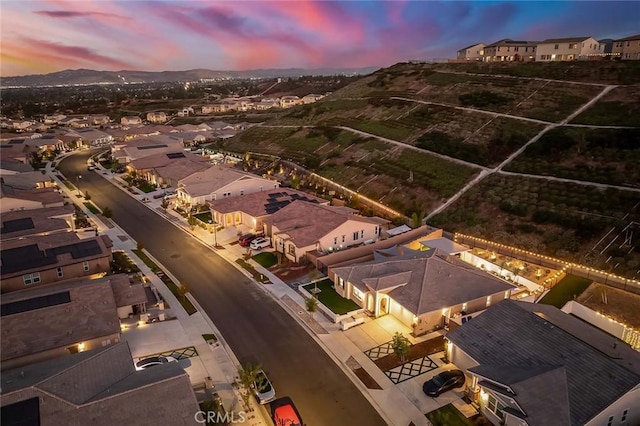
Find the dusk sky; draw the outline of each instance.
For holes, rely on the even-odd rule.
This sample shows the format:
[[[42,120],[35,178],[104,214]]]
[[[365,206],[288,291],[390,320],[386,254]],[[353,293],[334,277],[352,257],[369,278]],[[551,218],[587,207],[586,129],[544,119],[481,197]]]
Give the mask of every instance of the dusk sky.
[[[127,70],[157,71],[202,68],[221,70],[240,70],[258,68],[304,68],[386,66],[411,59],[455,57],[456,50],[477,42],[491,43],[502,38],[537,40],[554,37],[591,36],[597,38],[620,38],[639,33],[640,3],[635,1],[619,2],[557,2],[371,1],[215,1],[4,1],[0,2],[1,24],[1,76],[47,73],[66,69]]]

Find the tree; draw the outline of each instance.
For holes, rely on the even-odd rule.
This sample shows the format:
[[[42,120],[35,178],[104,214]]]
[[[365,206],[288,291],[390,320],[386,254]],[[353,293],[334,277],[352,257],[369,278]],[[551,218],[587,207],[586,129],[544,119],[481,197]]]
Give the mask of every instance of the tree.
[[[403,335],[399,332],[397,332],[393,335],[391,346],[393,350],[395,355],[400,357],[401,361],[404,362],[406,357],[409,353],[411,344],[409,340]]]
[[[245,392],[241,392],[242,399],[245,409],[249,410],[249,399],[253,390],[258,372],[258,371],[262,369],[260,365],[254,365],[250,363],[246,363],[245,365],[238,368],[238,383]]]
[[[103,211],[103,216],[107,218],[111,218],[112,216],[112,212],[110,208],[109,207],[105,207],[102,211]]]
[[[305,300],[305,302],[307,310],[312,314],[316,312],[318,308],[318,301],[315,295]]]
[[[190,289],[188,284],[186,283],[181,283],[181,285],[179,286],[177,286],[177,292],[180,299],[184,302],[186,298],[186,294],[189,293]]]
[[[193,216],[189,216],[188,219],[188,223],[192,231],[193,230],[194,230],[198,222],[196,218]]]
[[[413,228],[418,228],[423,225],[423,220],[425,216],[425,214],[424,210],[419,210],[421,211],[415,211],[413,212],[411,217],[412,225]]]
[[[88,191],[85,191],[85,198],[87,201],[91,199],[91,197]]]

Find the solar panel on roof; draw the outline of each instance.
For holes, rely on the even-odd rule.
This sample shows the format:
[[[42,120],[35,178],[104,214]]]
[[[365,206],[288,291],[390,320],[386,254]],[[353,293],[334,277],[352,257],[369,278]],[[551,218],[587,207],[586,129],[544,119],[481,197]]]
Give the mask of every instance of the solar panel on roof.
[[[2,223],[2,228],[0,229],[0,233],[4,234],[8,233],[21,231],[30,229],[34,229],[34,224],[31,218],[19,218],[21,219],[10,220]]]
[[[158,145],[153,145],[141,146],[136,149],[140,150],[155,149],[160,148],[164,148],[168,147],[168,146],[164,144],[160,144]]]
[[[91,256],[103,253],[97,241],[95,240],[90,240],[65,246],[53,248],[46,251],[47,255],[52,254],[56,256],[61,254],[70,253],[73,259],[77,259]]]
[[[38,247],[36,244],[9,249],[0,251],[0,256],[2,264],[0,268],[0,273],[2,274],[11,273],[34,268],[57,263],[57,259],[54,257],[47,258],[43,252]]]
[[[53,294],[4,304],[0,306],[0,316],[11,315],[34,310],[71,302],[69,291]]]

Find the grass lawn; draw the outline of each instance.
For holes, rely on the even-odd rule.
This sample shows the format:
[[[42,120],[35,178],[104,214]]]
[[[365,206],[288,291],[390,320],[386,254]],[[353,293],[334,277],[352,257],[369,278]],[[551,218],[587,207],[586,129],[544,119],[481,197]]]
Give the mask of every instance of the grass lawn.
[[[470,426],[474,424],[473,422],[466,418],[451,403],[444,406],[425,415],[427,418],[434,426]]]
[[[93,203],[89,202],[85,202],[83,203],[87,208],[87,209],[93,213],[94,214],[98,214],[102,213],[100,211]]]
[[[315,284],[309,284],[304,286],[305,290],[311,292],[316,285],[320,291],[317,295],[318,300],[333,312],[338,315],[344,314],[361,308],[354,301],[342,297],[331,287],[333,284],[331,280],[326,279]]]
[[[152,192],[156,190],[156,187],[145,181],[139,181],[137,185],[137,187],[141,190],[146,193]]]
[[[253,260],[265,268],[269,268],[277,263],[277,257],[274,253],[270,252],[263,252],[253,256]]]
[[[212,217],[210,211],[205,212],[196,214],[193,215],[193,216],[208,225],[209,221],[212,221]]]
[[[154,273],[160,272],[162,270],[141,250],[136,249],[132,250]]]
[[[592,280],[572,275],[567,275],[560,281],[541,299],[539,303],[549,304],[558,307],[556,308],[561,308],[569,301],[582,294],[592,282]]]

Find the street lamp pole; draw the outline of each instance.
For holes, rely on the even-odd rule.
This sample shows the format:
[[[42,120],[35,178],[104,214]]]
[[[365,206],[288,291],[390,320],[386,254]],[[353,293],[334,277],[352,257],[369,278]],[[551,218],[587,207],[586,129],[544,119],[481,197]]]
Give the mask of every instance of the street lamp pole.
[[[77,185],[78,193],[78,197],[81,197],[80,185],[80,181],[82,177],[83,176],[79,175],[77,177]]]
[[[217,242],[217,222],[213,219],[208,222],[212,225],[214,233],[214,246],[216,249],[218,245]]]

